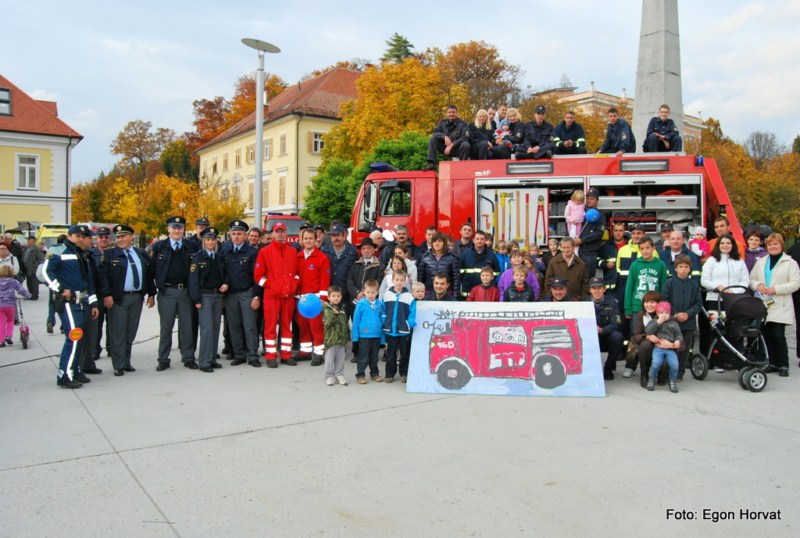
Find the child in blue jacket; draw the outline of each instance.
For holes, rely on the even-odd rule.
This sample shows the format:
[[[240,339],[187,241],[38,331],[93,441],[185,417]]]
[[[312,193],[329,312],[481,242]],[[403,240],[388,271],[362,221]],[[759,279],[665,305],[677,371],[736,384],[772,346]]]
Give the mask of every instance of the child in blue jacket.
[[[358,342],[358,356],[356,377],[358,384],[366,384],[365,373],[368,364],[372,381],[379,382],[384,380],[379,376],[378,361],[378,351],[384,340],[383,325],[385,310],[383,302],[377,298],[380,286],[376,280],[370,279],[365,282],[363,287],[364,297],[357,302],[353,317],[351,333],[353,345]]]
[[[411,330],[415,325],[416,301],[410,292],[404,288],[406,277],[405,272],[397,269],[392,276],[392,287],[384,293],[383,298],[386,313],[383,328],[387,344],[386,355],[386,375],[384,381],[391,384],[398,369],[397,360],[398,348],[400,357],[399,370],[402,383],[407,381],[411,342]]]

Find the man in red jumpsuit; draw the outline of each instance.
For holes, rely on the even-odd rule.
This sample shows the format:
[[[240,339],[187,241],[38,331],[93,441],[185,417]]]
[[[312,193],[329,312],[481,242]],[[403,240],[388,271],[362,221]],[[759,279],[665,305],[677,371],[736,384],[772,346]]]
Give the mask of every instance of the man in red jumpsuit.
[[[316,235],[313,229],[308,228],[301,232],[300,239],[303,249],[297,253],[297,261],[300,284],[298,294],[298,298],[308,293],[316,294],[322,301],[327,301],[327,291],[330,285],[331,273],[329,257],[316,247]],[[309,319],[296,312],[295,319],[300,331],[300,350],[295,360],[305,360],[311,357],[311,366],[318,366],[324,364],[324,330],[321,313],[314,318]]]
[[[273,241],[259,251],[254,270],[254,280],[263,288],[265,355],[267,367],[276,368],[279,348],[282,363],[293,366],[298,363],[291,357],[292,337],[291,324],[295,306],[294,297],[299,285],[299,279],[297,267],[297,251],[286,242],[287,232],[285,224],[278,222],[273,225]],[[280,341],[275,327],[279,326]]]

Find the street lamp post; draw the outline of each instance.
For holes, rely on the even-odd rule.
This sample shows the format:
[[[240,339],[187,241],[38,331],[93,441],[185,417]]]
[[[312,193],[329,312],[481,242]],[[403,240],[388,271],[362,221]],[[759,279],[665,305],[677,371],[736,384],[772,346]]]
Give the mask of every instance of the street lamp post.
[[[280,49],[276,46],[261,40],[250,38],[243,38],[241,43],[258,51],[258,65],[256,81],[256,141],[255,154],[256,166],[254,182],[254,225],[262,228],[263,192],[263,111],[266,100],[264,88],[264,56],[266,52],[273,53],[279,53]]]

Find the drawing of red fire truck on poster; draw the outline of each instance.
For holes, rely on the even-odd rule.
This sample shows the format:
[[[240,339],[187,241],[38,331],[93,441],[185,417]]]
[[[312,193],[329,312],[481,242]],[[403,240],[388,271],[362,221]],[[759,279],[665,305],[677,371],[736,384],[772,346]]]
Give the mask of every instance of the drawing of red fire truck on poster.
[[[430,343],[430,371],[437,376],[438,383],[444,388],[450,390],[459,390],[466,386],[473,377],[529,379],[542,389],[552,389],[565,384],[568,375],[582,373],[582,347],[577,320],[547,317],[557,313],[539,313],[545,315],[530,317],[533,313],[513,312],[473,313],[469,312],[440,312],[437,319],[430,324],[426,323],[423,328],[432,328]]]

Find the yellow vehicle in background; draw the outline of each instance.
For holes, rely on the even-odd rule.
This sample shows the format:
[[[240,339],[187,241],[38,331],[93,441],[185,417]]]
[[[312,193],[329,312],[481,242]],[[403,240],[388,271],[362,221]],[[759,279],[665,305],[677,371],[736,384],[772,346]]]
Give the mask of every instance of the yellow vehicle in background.
[[[36,238],[37,240],[37,244],[41,243],[45,249],[49,248],[55,245],[59,236],[68,232],[70,225],[68,224],[52,223],[43,223],[38,230]]]

